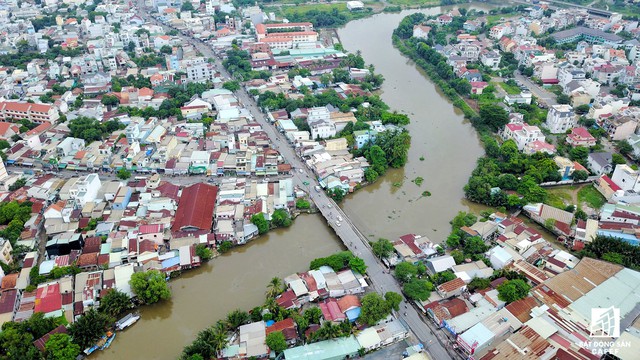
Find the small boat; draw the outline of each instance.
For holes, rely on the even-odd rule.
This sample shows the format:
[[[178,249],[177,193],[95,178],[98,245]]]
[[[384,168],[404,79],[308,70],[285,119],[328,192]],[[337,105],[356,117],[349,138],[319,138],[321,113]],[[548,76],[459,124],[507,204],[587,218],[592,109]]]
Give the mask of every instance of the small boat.
[[[94,345],[84,350],[84,354],[89,355],[95,351],[99,349],[100,348],[96,345]]]
[[[140,319],[140,315],[137,313],[131,313],[116,322],[115,326],[117,331],[121,331],[134,324]]]
[[[116,335],[116,334],[111,332],[107,332],[107,339],[104,343],[100,348],[100,350],[102,350],[106,349],[110,346]]]

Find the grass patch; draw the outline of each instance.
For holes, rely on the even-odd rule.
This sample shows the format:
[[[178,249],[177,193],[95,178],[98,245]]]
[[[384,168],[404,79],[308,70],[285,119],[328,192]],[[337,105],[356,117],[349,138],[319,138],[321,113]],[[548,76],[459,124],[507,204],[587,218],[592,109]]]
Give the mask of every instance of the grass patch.
[[[584,187],[578,191],[578,198],[581,203],[586,203],[590,207],[595,209],[599,209],[606,203],[606,199],[592,186],[594,185],[590,185]]]
[[[520,94],[522,90],[517,86],[510,85],[504,82],[500,82],[499,85],[508,93],[506,94],[515,95]]]
[[[548,196],[544,203],[551,206],[561,209],[564,209],[568,205],[573,203],[572,195],[568,193],[561,189],[547,189]]]
[[[324,11],[333,11],[331,10],[336,9],[340,12],[350,13],[346,7],[346,3],[328,4],[312,4],[296,5],[292,3],[291,5],[287,4],[279,7],[265,7],[264,11],[267,13],[273,12],[277,15],[286,17],[290,17],[294,13],[305,13],[311,10]]]
[[[557,96],[558,96],[563,93],[562,87],[559,85],[552,85],[545,88]]]
[[[392,185],[392,186],[397,187],[398,187],[398,188],[402,186],[402,182],[394,182]]]
[[[423,184],[424,178],[420,177],[418,177],[413,180],[413,181],[417,186],[421,186],[422,182]]]

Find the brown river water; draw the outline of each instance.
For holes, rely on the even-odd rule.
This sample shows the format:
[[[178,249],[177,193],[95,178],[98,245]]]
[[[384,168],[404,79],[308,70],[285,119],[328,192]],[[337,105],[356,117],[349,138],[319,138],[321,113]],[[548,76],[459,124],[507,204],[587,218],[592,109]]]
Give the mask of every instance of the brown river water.
[[[391,44],[391,33],[403,17],[417,10],[394,14],[379,14],[372,17],[351,22],[337,32],[346,50],[353,52],[360,50],[367,63],[372,63],[385,78],[381,93],[382,98],[391,108],[408,114],[411,118],[410,131],[413,139],[407,165],[402,169],[392,169],[375,184],[350,195],[343,203],[344,210],[365,235],[374,238],[382,237],[393,239],[407,233],[426,235],[437,243],[445,239],[449,229],[449,222],[458,211],[478,211],[482,209],[463,200],[463,188],[482,151],[477,135],[471,126],[415,65],[400,54]],[[141,308],[142,319],[129,329],[118,334],[111,347],[91,357],[102,360],[143,359],[176,359],[183,347],[191,342],[199,331],[211,325],[236,308],[248,310],[262,303],[267,282],[274,276],[284,276],[307,269],[311,260],[343,249],[342,244],[319,214],[298,217],[290,228],[273,232],[210,262],[199,269],[187,272],[170,282],[173,295],[170,301]],[[440,13],[447,7],[418,10],[430,15]],[[418,176],[425,179],[420,187],[412,182]],[[486,10],[489,4],[464,5]],[[433,196],[422,198],[421,193],[427,189]]]

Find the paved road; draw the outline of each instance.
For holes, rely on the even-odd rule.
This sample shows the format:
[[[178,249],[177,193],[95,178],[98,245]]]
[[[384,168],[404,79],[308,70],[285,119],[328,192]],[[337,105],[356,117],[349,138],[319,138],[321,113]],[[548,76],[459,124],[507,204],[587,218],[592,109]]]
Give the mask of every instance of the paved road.
[[[295,153],[292,147],[288,145],[286,138],[272,126],[245,90],[241,89],[236,95],[240,101],[251,113],[255,119],[263,128],[286,161],[296,168],[292,176],[294,185],[306,190],[322,214],[349,250],[363,259],[368,267],[368,272],[370,280],[375,289],[382,293],[389,291],[401,293],[401,289],[393,277],[373,254],[368,245],[368,241],[349,220],[347,216],[338,205],[323,192],[314,191],[314,187],[319,185],[313,174]],[[423,321],[420,314],[411,306],[406,306],[399,315],[408,325],[417,339],[427,346],[427,350],[433,359],[450,359],[451,357],[445,349],[440,345],[428,326]],[[202,42],[181,34],[180,36],[184,42],[192,44],[206,57],[215,58],[217,69],[226,78],[231,78],[218,59],[214,57],[214,51]],[[142,1],[138,0],[139,15],[151,22],[169,29],[169,27],[154,19],[143,7]],[[310,185],[304,185],[305,180]],[[403,302],[403,307],[407,304]]]
[[[539,100],[539,101],[544,103],[548,106],[557,105],[556,96],[555,94],[543,88],[536,84],[527,77],[519,73],[517,70],[514,74],[515,79],[520,82],[530,90],[534,96],[536,96]]]

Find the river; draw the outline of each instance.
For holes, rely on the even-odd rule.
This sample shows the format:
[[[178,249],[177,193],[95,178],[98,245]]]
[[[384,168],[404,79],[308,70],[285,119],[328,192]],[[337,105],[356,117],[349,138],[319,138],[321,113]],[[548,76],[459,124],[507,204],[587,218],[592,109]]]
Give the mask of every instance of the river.
[[[412,137],[408,163],[403,169],[390,169],[380,181],[348,196],[342,207],[355,224],[365,235],[375,239],[382,237],[393,240],[406,233],[425,235],[435,242],[443,242],[450,230],[449,222],[458,211],[477,210],[481,208],[464,200],[463,188],[475,166],[476,161],[483,153],[478,136],[470,124],[416,65],[401,54],[393,45],[391,40],[392,32],[405,16],[417,12],[433,15],[448,11],[452,7],[436,7],[427,9],[403,11],[395,14],[383,13],[349,23],[338,31],[339,38],[346,50],[353,52],[360,51],[366,62],[374,65],[376,72],[382,74],[385,80],[381,90],[381,98],[393,109],[410,115],[411,122],[408,128]],[[461,6],[486,11],[494,6],[484,4],[469,4]],[[418,187],[412,180],[422,176],[424,182]],[[430,197],[421,196],[425,190],[431,193]]]
[[[326,256],[343,249],[341,242],[328,228],[324,219],[319,215],[304,215],[297,218],[290,228],[276,230],[209,262],[198,269],[186,272],[180,277],[171,281],[172,298],[168,301],[140,308],[141,320],[129,329],[118,334],[111,347],[105,351],[99,352],[91,358],[103,360],[141,359],[174,359],[178,357],[183,347],[193,341],[199,331],[226,317],[226,314],[235,309],[249,310],[263,302],[267,283],[274,276],[283,277],[292,273],[307,270],[311,260],[318,257]]]
[[[408,126],[413,138],[407,165],[402,169],[392,169],[376,183],[348,196],[342,205],[353,221],[365,235],[394,239],[407,232],[426,235],[436,242],[442,241],[449,232],[449,222],[458,211],[484,209],[463,200],[463,187],[482,152],[478,137],[472,127],[416,66],[400,54],[391,44],[391,33],[405,15],[418,11],[428,14],[438,14],[448,7],[406,11],[395,14],[379,14],[369,18],[351,22],[338,32],[345,49],[353,52],[360,50],[365,60],[375,66],[377,72],[384,75],[385,81],[381,91],[382,99],[393,108],[410,115],[412,123]],[[119,334],[110,348],[91,357],[102,360],[139,359],[176,359],[183,347],[191,342],[199,331],[225,317],[227,313],[237,308],[248,310],[262,303],[267,282],[274,276],[284,276],[307,269],[312,258],[328,255],[342,249],[340,242],[319,215],[300,216],[289,229],[275,231],[212,261],[199,269],[185,273],[179,278],[171,281],[172,297],[170,301],[139,309],[143,318],[131,328]],[[419,176],[425,180],[420,187],[410,182]],[[431,191],[432,197],[420,197],[424,190]]]

